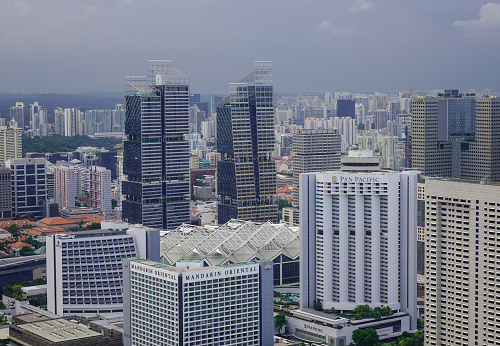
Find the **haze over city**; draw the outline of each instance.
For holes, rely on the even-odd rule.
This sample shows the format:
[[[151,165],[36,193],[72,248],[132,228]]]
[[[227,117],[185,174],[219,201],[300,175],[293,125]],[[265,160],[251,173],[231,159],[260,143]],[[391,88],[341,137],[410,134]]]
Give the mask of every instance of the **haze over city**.
[[[273,60],[276,91],[319,91],[346,90],[366,92],[373,91],[423,90],[444,88],[500,90],[500,81],[495,71],[500,53],[500,3],[481,1],[430,1],[406,2],[390,0],[290,1],[262,1],[243,2],[224,0],[194,1],[139,1],[135,0],[85,1],[71,1],[55,0],[46,2],[28,1],[1,1],[0,6],[0,43],[2,54],[0,93],[47,93],[51,92],[70,93],[89,91],[123,91],[125,75],[144,75],[144,63],[150,59],[172,59],[177,67],[190,76],[192,92],[227,92],[227,84],[244,74],[254,60]]]

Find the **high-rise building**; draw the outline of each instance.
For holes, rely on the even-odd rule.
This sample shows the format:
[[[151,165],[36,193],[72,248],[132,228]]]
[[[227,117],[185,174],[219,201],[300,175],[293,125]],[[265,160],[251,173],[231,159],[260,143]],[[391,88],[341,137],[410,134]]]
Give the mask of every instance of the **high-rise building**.
[[[301,173],[339,170],[341,167],[341,135],[335,130],[317,129],[319,130],[297,129],[293,135],[293,182],[295,186],[293,193],[293,204],[296,208],[299,204],[299,177]]]
[[[22,157],[22,129],[16,126],[0,126],[0,166],[4,165],[6,160],[18,158]]]
[[[417,171],[402,172],[348,173],[341,171],[321,173],[308,173],[300,175],[300,232],[301,250],[300,254],[301,308],[313,308],[316,300],[321,301],[323,309],[350,310],[361,304],[367,304],[372,307],[389,306],[393,311],[407,313],[410,317],[410,330],[416,329],[417,315],[417,202]]]
[[[80,196],[79,186],[80,174],[79,167],[75,165],[65,164],[61,163],[53,167],[54,179],[54,198],[60,209],[75,207],[75,202]]]
[[[100,211],[101,214],[105,215],[111,212],[111,171],[105,167],[95,166],[90,166],[89,170],[90,172],[89,184],[90,190],[90,206]]]
[[[6,161],[6,167],[11,168],[12,182],[12,209],[13,217],[24,217],[30,212],[34,218],[42,218],[44,215],[44,206],[47,200],[47,188],[46,165],[47,161],[43,158],[18,158],[16,159],[10,159]]]
[[[275,163],[271,156],[273,152],[275,138],[272,75],[271,62],[257,62],[254,70],[236,83],[230,84],[230,95],[220,102],[217,109],[217,149],[221,154],[222,158],[217,167],[218,193],[221,199],[218,205],[218,220],[219,224],[238,218],[257,222],[276,221],[278,216],[278,208],[275,202],[276,186],[276,172]]]
[[[65,135],[65,123],[64,110],[60,107],[56,107],[54,110],[54,133],[58,135]]]
[[[84,134],[82,129],[84,125],[82,122],[82,115],[81,111],[77,108],[65,108],[63,117],[64,121],[64,136],[74,136]]]
[[[491,182],[500,182],[500,98],[494,97],[483,97],[476,100],[476,125],[475,140],[461,143],[462,154],[461,177],[462,179]]]
[[[451,151],[452,153],[451,143],[446,139],[440,140],[439,134],[438,117],[438,108],[439,100],[431,97],[418,97],[413,100],[412,107],[411,148],[412,169],[420,170],[423,175],[448,177],[451,176]]]
[[[60,316],[105,313],[117,313],[123,311],[123,277],[122,258],[136,256],[147,259],[154,260],[159,260],[159,231],[145,228],[129,228],[128,224],[102,221],[100,229],[61,235],[47,236],[46,242],[47,262],[47,310]]]
[[[133,258],[124,260],[124,346],[138,345],[151,346],[176,345],[273,345],[272,283],[273,279],[272,262],[262,262],[224,266],[203,267],[201,262],[190,261],[177,263],[175,267],[153,262]]]
[[[11,172],[10,168],[4,167],[0,167],[0,220],[7,220],[12,218],[12,187]]]
[[[425,178],[425,232],[426,271],[425,306],[425,345],[500,345],[500,335],[497,327],[500,323],[500,288],[498,284],[500,275],[500,262],[498,258],[500,239],[499,227],[500,221],[500,186],[483,184],[451,179]]]
[[[14,119],[16,123],[17,121],[17,126],[23,131],[25,130],[24,107],[24,103],[22,102],[16,102],[16,105],[9,108],[9,119]]]
[[[355,101],[353,100],[344,99],[341,99],[337,100],[337,117],[344,117],[355,118]]]
[[[123,172],[128,179],[122,183],[122,192],[126,199],[122,203],[123,212],[122,217],[129,222],[156,228],[173,229],[184,223],[189,223],[189,160],[190,156],[189,144],[183,137],[189,133],[189,92],[188,77],[172,66],[171,61],[155,61],[149,61],[149,77],[128,77],[126,82],[130,90],[126,97],[125,132],[127,138],[124,143]]]
[[[48,128],[47,119],[47,108],[38,104],[38,102],[33,102],[35,103],[29,105],[30,109],[30,122],[29,126],[33,136],[46,136]]]

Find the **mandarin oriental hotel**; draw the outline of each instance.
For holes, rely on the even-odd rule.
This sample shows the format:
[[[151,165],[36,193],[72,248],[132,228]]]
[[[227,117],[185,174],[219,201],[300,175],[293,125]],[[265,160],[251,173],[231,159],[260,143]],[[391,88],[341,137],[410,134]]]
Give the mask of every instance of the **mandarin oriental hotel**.
[[[151,261],[130,258],[124,260],[124,302],[124,345],[142,345],[146,346],[169,345],[269,345],[273,343],[273,271],[272,262],[262,262],[222,266],[202,267],[203,260],[184,260],[177,262],[175,266],[170,266]]]

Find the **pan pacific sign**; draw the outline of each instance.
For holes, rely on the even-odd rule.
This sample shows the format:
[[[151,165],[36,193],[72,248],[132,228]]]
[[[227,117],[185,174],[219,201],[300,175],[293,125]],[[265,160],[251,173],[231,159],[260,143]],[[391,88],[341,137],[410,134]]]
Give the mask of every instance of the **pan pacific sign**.
[[[341,175],[335,176],[336,175],[332,176],[332,182],[335,183],[376,183],[387,182],[381,176],[367,175]]]

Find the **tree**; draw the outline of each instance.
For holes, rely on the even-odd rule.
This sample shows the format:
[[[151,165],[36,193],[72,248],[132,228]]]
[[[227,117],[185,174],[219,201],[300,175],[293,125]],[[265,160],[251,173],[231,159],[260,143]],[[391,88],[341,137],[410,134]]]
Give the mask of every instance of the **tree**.
[[[292,204],[288,202],[289,201],[283,199],[279,199],[277,202],[279,210],[280,210],[286,207],[292,207]]]
[[[352,338],[353,342],[358,346],[372,346],[377,344],[379,340],[379,337],[375,329],[371,328],[366,328],[362,329],[357,329],[353,331]]]
[[[85,229],[88,230],[101,229],[101,224],[99,223],[93,222],[95,223],[91,223],[91,224],[86,226]]]
[[[5,310],[6,308],[5,304],[2,302],[4,301],[0,301],[0,310]]]
[[[30,256],[35,254],[32,248],[28,246],[24,246],[20,251],[20,256]]]
[[[285,324],[286,326],[286,316],[284,312],[282,311],[277,315],[275,316],[274,321],[275,327],[278,331],[278,333],[280,333],[281,329]]]
[[[315,301],[314,299],[313,305],[314,309],[318,311],[322,311],[323,310],[322,305],[322,303],[320,299],[316,299]]]
[[[115,208],[118,207],[118,201],[117,199],[113,199],[111,200],[112,208],[113,209]]]
[[[18,237],[20,234],[20,229],[17,224],[12,224],[11,226],[7,227],[7,231],[12,234],[13,237]]]

